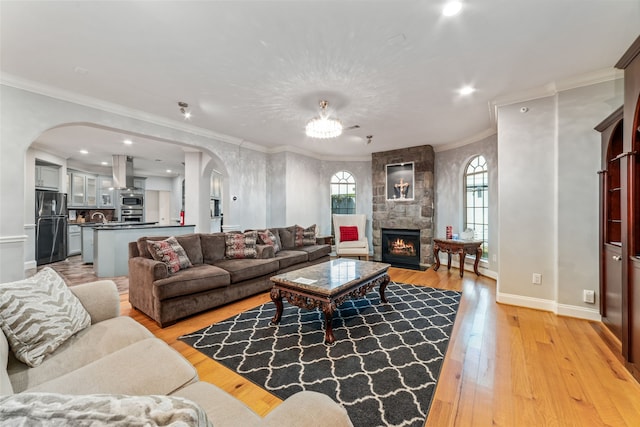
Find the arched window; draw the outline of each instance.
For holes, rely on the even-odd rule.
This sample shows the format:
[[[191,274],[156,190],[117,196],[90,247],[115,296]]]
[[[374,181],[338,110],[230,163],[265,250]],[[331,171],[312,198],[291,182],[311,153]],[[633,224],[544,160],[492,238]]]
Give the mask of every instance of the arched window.
[[[333,175],[331,179],[331,214],[352,214],[356,213],[356,185],[354,177],[348,171],[340,171]],[[333,221],[331,221],[332,227],[332,235],[333,233]]]
[[[474,232],[474,239],[481,240],[484,242],[482,246],[483,252],[482,259],[488,259],[488,200],[489,196],[488,191],[488,169],[486,160],[481,154],[469,160],[463,179],[464,193],[464,229],[472,229]]]

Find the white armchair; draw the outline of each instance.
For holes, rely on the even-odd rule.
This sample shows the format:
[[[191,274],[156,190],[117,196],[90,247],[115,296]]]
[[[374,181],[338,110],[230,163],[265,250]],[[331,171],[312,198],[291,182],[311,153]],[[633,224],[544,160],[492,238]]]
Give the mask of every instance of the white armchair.
[[[369,259],[369,244],[366,235],[366,216],[363,214],[333,214],[333,219],[335,238],[336,255],[339,257],[344,256],[351,256],[364,257],[367,262]],[[340,227],[357,227],[357,237],[354,232],[353,228],[349,229],[343,229],[346,233],[341,233]]]

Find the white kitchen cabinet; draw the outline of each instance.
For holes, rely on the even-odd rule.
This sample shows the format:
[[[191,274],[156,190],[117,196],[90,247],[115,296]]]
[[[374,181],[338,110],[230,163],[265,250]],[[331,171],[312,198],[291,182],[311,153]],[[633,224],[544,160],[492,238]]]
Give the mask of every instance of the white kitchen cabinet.
[[[75,171],[69,171],[69,177],[70,188],[68,189],[70,196],[68,198],[68,207],[97,207],[97,177],[98,176]]]
[[[98,176],[98,198],[97,203],[99,208],[114,208],[115,204],[114,197],[113,178],[105,176]]]
[[[44,165],[35,165],[35,187],[38,189],[52,190],[59,191],[60,172],[60,168],[59,167]]]
[[[73,224],[68,224],[68,240],[67,238],[68,245],[67,256],[77,255],[81,253],[81,229],[79,225]]]

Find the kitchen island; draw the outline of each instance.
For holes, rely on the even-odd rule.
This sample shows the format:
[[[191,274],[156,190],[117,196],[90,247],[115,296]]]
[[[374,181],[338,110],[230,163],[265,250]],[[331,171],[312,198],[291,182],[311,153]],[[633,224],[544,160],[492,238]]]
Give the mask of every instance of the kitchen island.
[[[93,265],[94,271],[97,277],[113,277],[117,276],[128,275],[128,243],[135,241],[139,238],[149,236],[173,236],[193,233],[195,229],[195,225],[144,225],[127,223],[122,225],[107,224],[97,225],[93,227]]]
[[[101,226],[118,227],[126,225],[132,225],[131,223],[123,222],[88,222],[86,223],[79,223],[76,225],[80,226],[81,232],[81,252],[82,262],[85,264],[92,264],[94,256],[94,247],[93,240],[94,242],[93,229],[96,227]],[[136,222],[135,226],[146,225],[156,225],[158,222]]]

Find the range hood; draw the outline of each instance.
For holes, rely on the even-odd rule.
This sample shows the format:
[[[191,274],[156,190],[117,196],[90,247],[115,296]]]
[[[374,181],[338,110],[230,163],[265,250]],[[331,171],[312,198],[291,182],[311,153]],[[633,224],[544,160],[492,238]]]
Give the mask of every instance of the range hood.
[[[125,155],[113,155],[112,161],[113,173],[113,180],[114,188],[120,190],[135,190],[133,171],[133,157]]]

